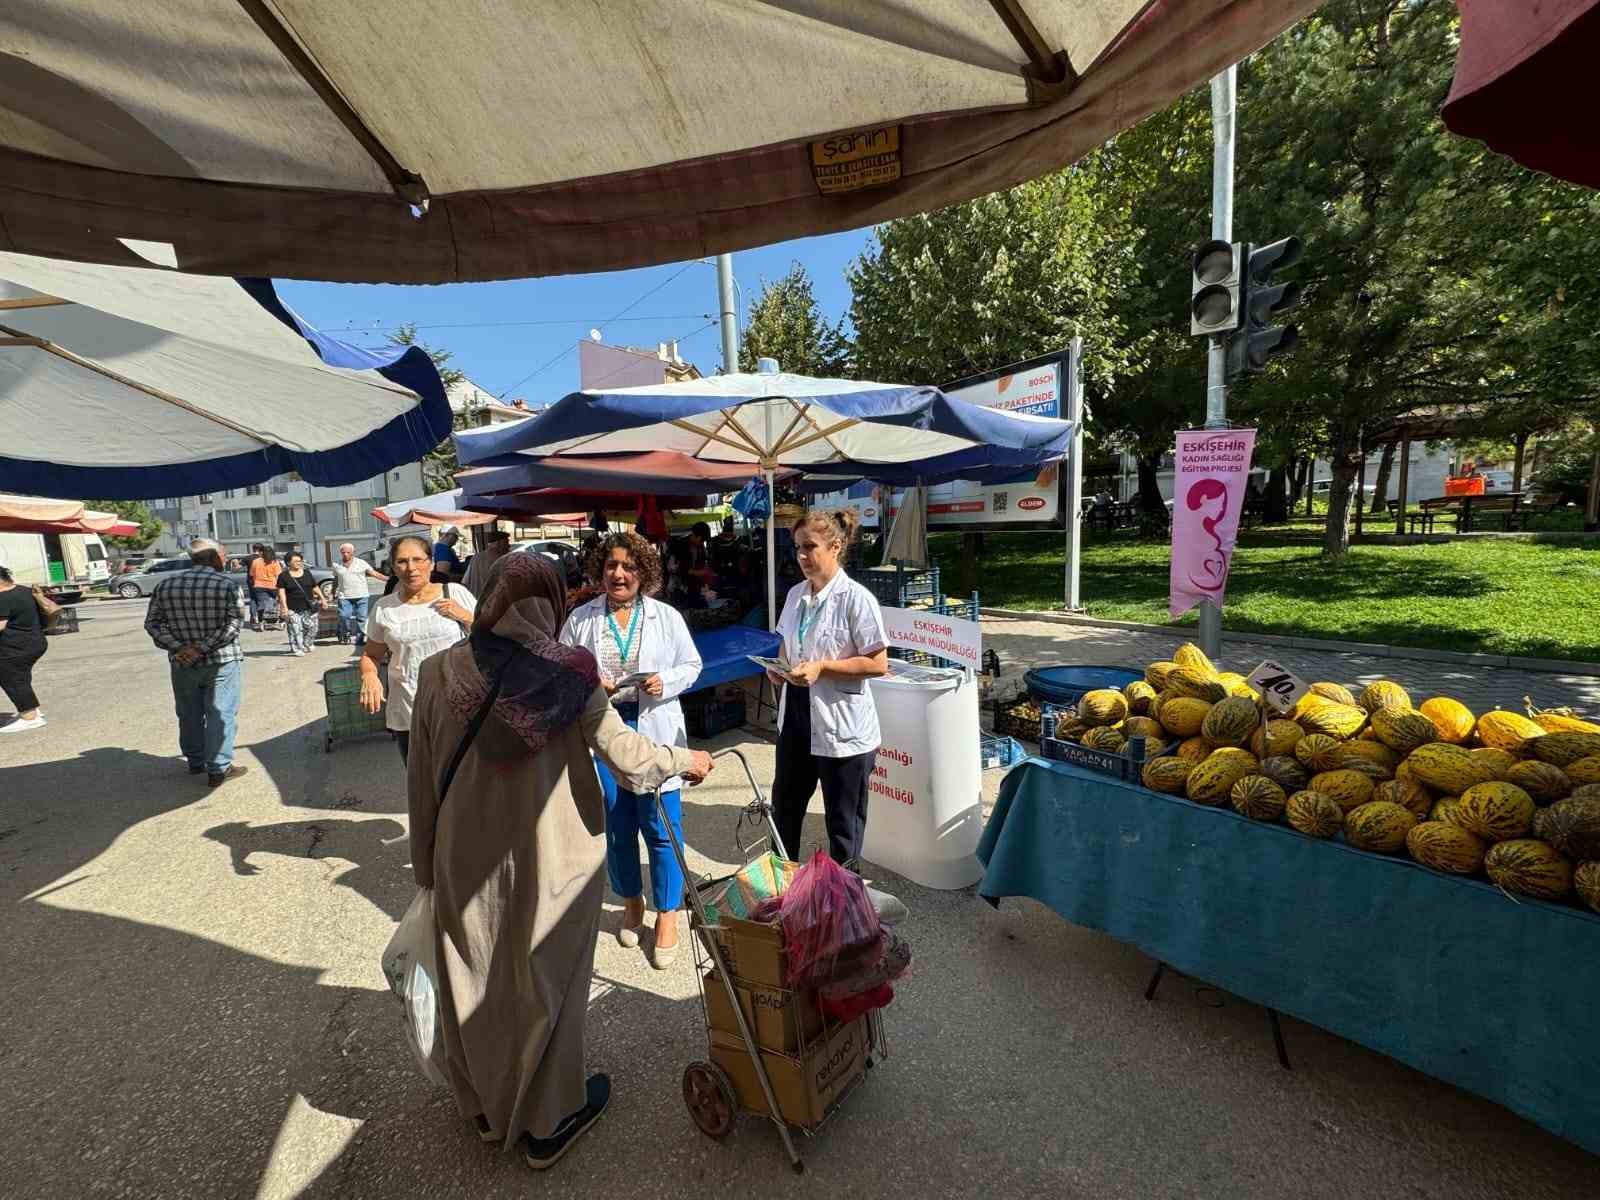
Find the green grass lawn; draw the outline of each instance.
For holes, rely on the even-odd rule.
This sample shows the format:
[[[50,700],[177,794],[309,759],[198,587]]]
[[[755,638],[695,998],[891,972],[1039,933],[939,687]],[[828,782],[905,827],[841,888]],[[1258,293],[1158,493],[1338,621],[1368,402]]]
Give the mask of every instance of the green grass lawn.
[[[1464,651],[1600,662],[1600,547],[1479,540],[1431,544],[1353,547],[1343,563],[1324,562],[1317,533],[1306,530],[1243,533],[1234,557],[1223,619],[1224,629]],[[1082,559],[1081,592],[1089,616],[1138,622],[1167,624],[1169,548],[1165,542],[1141,542],[1123,534],[1089,540]],[[987,534],[979,571],[979,596],[985,606],[1042,610],[1060,609],[1063,597],[1062,534]],[[949,592],[958,588],[961,544],[959,534],[934,534],[929,541]],[[1193,624],[1192,611],[1176,624]]]

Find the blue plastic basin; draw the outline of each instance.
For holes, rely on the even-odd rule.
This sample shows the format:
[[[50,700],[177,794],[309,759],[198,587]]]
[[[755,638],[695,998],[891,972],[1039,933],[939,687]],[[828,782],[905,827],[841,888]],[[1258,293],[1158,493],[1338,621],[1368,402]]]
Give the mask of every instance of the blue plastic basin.
[[[1073,704],[1087,691],[1103,688],[1120,690],[1129,683],[1144,679],[1144,672],[1136,669],[1098,666],[1061,665],[1031,669],[1025,673],[1024,682],[1031,697],[1036,701],[1060,704]]]

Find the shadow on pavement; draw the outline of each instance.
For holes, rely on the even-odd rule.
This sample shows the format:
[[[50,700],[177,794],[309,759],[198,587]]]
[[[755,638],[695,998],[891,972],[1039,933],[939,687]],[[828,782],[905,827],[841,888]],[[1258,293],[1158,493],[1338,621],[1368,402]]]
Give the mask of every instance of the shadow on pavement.
[[[204,837],[229,847],[233,871],[239,876],[259,876],[264,873],[260,856],[277,855],[316,860],[344,860],[356,864],[333,877],[333,883],[351,889],[396,921],[404,914],[416,889],[408,866],[409,854],[405,827],[390,819],[344,819],[321,817],[312,820],[263,825],[234,822],[218,825],[205,831]]]

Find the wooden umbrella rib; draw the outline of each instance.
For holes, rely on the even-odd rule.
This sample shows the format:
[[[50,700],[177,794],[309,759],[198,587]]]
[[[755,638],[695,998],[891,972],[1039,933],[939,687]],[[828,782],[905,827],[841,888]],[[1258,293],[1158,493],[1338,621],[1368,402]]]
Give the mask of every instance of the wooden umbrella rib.
[[[814,431],[812,435],[779,447],[785,452],[800,448],[819,440],[826,441],[840,461],[848,458],[842,448],[832,441],[832,435],[860,423],[857,418],[846,418],[824,430],[811,415],[809,410],[812,406],[808,405],[802,415],[805,421]]]
[[[738,414],[743,405],[725,411],[725,419],[724,426],[731,426],[746,442],[752,450],[764,461],[768,455],[768,451],[741,423],[738,419]]]
[[[40,295],[32,297],[0,299],[0,310],[21,310],[70,305],[75,302],[47,295]]]
[[[0,324],[0,334],[8,335],[0,340],[0,346],[22,345],[35,347],[153,398],[181,409],[201,419],[226,428],[263,446],[274,444],[258,434],[220,416],[203,411],[190,403],[170,394],[135,381],[91,360],[82,357],[45,339],[34,337],[12,328]]]
[[[673,419],[666,423],[691,432],[705,439],[707,443],[716,442],[747,454],[751,448],[738,442],[722,437],[715,433],[710,433],[684,419]]]

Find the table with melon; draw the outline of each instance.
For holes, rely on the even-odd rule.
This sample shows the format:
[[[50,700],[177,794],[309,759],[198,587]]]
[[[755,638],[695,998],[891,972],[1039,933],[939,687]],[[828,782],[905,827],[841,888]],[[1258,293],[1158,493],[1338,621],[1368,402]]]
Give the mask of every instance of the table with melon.
[[[1403,683],[1385,678],[1354,691],[1332,682],[1316,682],[1285,717],[1265,720],[1259,696],[1243,676],[1218,669],[1198,647],[1186,643],[1167,661],[1150,663],[1141,682],[1087,692],[1055,721],[1055,737],[1106,750],[1120,749],[1134,736],[1176,748],[1145,763],[1139,777],[1145,787],[1207,806],[1228,806],[1253,821],[1282,822],[1312,838],[1337,838],[1357,850],[1408,857],[1433,871],[1460,876],[1483,876],[1506,893],[1560,903],[1585,903],[1600,913],[1600,725],[1564,709],[1477,712],[1447,695],[1415,701]]]

